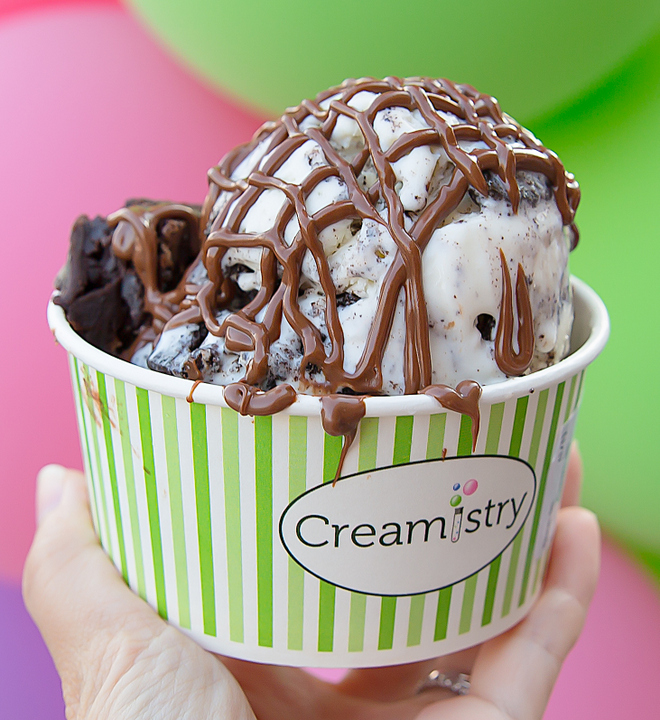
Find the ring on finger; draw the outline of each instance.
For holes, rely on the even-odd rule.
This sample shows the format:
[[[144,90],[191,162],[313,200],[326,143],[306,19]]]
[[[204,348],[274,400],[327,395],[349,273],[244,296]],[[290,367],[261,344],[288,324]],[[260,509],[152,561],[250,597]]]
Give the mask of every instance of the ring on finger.
[[[416,693],[420,693],[432,689],[446,689],[457,695],[464,695],[468,693],[470,689],[470,675],[463,673],[442,673],[437,670],[433,670],[429,674],[422,682],[418,688]]]

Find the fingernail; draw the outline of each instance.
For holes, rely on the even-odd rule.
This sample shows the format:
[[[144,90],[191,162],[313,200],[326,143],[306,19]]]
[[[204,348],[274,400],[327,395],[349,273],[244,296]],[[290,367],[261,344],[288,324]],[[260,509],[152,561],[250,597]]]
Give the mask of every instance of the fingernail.
[[[41,469],[37,477],[37,495],[36,508],[37,524],[41,523],[46,516],[58,507],[62,498],[66,474],[65,468],[56,464],[50,464]]]

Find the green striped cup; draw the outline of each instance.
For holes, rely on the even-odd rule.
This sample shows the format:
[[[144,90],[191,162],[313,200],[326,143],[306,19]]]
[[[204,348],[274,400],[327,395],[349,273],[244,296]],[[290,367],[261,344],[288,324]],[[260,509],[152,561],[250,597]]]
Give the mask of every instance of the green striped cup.
[[[60,307],[49,304],[48,320],[59,343],[68,351],[82,447],[95,526],[102,545],[131,588],[167,619],[212,652],[259,662],[298,666],[357,667],[406,663],[449,653],[479,643],[508,629],[526,614],[539,592],[549,552],[569,447],[582,394],[585,369],[601,351],[608,337],[607,312],[595,292],[573,278],[576,312],[572,355],[551,368],[484,388],[480,406],[481,428],[473,454],[470,418],[444,409],[427,396],[376,397],[365,400],[367,410],[336,486],[332,486],[342,441],[322,431],[319,398],[300,396],[288,410],[270,417],[242,417],[227,406],[220,387],[203,383],[195,391],[195,403],[186,402],[192,383],[131,365],[89,346],[69,326]]]

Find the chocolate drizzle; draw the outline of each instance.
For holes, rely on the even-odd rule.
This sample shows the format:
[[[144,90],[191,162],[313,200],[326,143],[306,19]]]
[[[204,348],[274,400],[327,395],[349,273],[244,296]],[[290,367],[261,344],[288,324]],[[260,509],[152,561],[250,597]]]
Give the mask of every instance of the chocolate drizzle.
[[[482,392],[482,387],[474,380],[464,380],[454,389],[446,385],[431,385],[425,388],[421,392],[432,397],[444,407],[449,410],[469,416],[472,421],[472,453],[475,450],[480,426],[480,415],[479,402]]]
[[[203,380],[200,378],[194,380],[193,384],[189,393],[186,397],[187,402],[191,405],[194,401],[193,395],[198,386],[203,383]]]
[[[535,338],[531,303],[523,266],[518,263],[516,282],[517,338],[518,350],[516,351],[513,344],[513,337],[514,315],[512,283],[506,257],[500,248],[500,256],[502,271],[503,289],[495,341],[495,357],[498,367],[507,375],[516,376],[522,375],[530,365],[534,356]]]
[[[281,411],[290,406],[296,400],[296,391],[288,384],[279,385],[265,392],[260,392],[257,388],[243,382],[237,382],[226,386],[224,390],[224,399],[230,407],[242,415],[260,416],[273,414]]]
[[[333,482],[335,484],[340,475],[346,455],[355,438],[358,426],[366,411],[364,397],[334,394],[321,397],[321,420],[325,433],[334,436],[343,436],[342,450]]]
[[[144,288],[144,310],[152,318],[151,323],[144,326],[135,342],[125,355],[128,360],[136,350],[147,342],[152,341],[159,335],[165,325],[179,310],[186,293],[187,270],[172,290],[166,291],[163,286],[161,253],[159,253],[158,228],[166,220],[179,220],[187,225],[189,246],[193,257],[198,252],[200,243],[199,230],[199,217],[193,208],[180,204],[147,202],[142,204],[131,204],[107,217],[108,225],[115,228],[112,237],[112,247],[115,257],[131,263]]]

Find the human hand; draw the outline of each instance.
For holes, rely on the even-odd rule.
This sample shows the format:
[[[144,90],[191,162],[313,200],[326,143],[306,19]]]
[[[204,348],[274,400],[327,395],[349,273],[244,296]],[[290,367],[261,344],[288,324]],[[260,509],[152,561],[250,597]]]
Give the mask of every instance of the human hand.
[[[600,542],[597,521],[590,511],[571,506],[578,500],[581,471],[579,457],[573,449],[547,577],[542,594],[527,617],[508,632],[473,649],[429,661],[393,667],[353,670],[337,685],[328,684],[298,669],[256,664],[212,655],[166,622],[128,588],[100,546],[93,530],[84,480],[80,473],[55,466],[46,467],[38,476],[38,529],[25,566],[23,588],[25,601],[46,642],[60,674],[68,719],[158,720],[217,717],[229,720],[295,720],[299,718],[352,720],[536,720],[542,716],[561,665],[581,631],[598,575]],[[418,690],[431,670],[471,673],[470,694],[459,697],[444,689]]]

